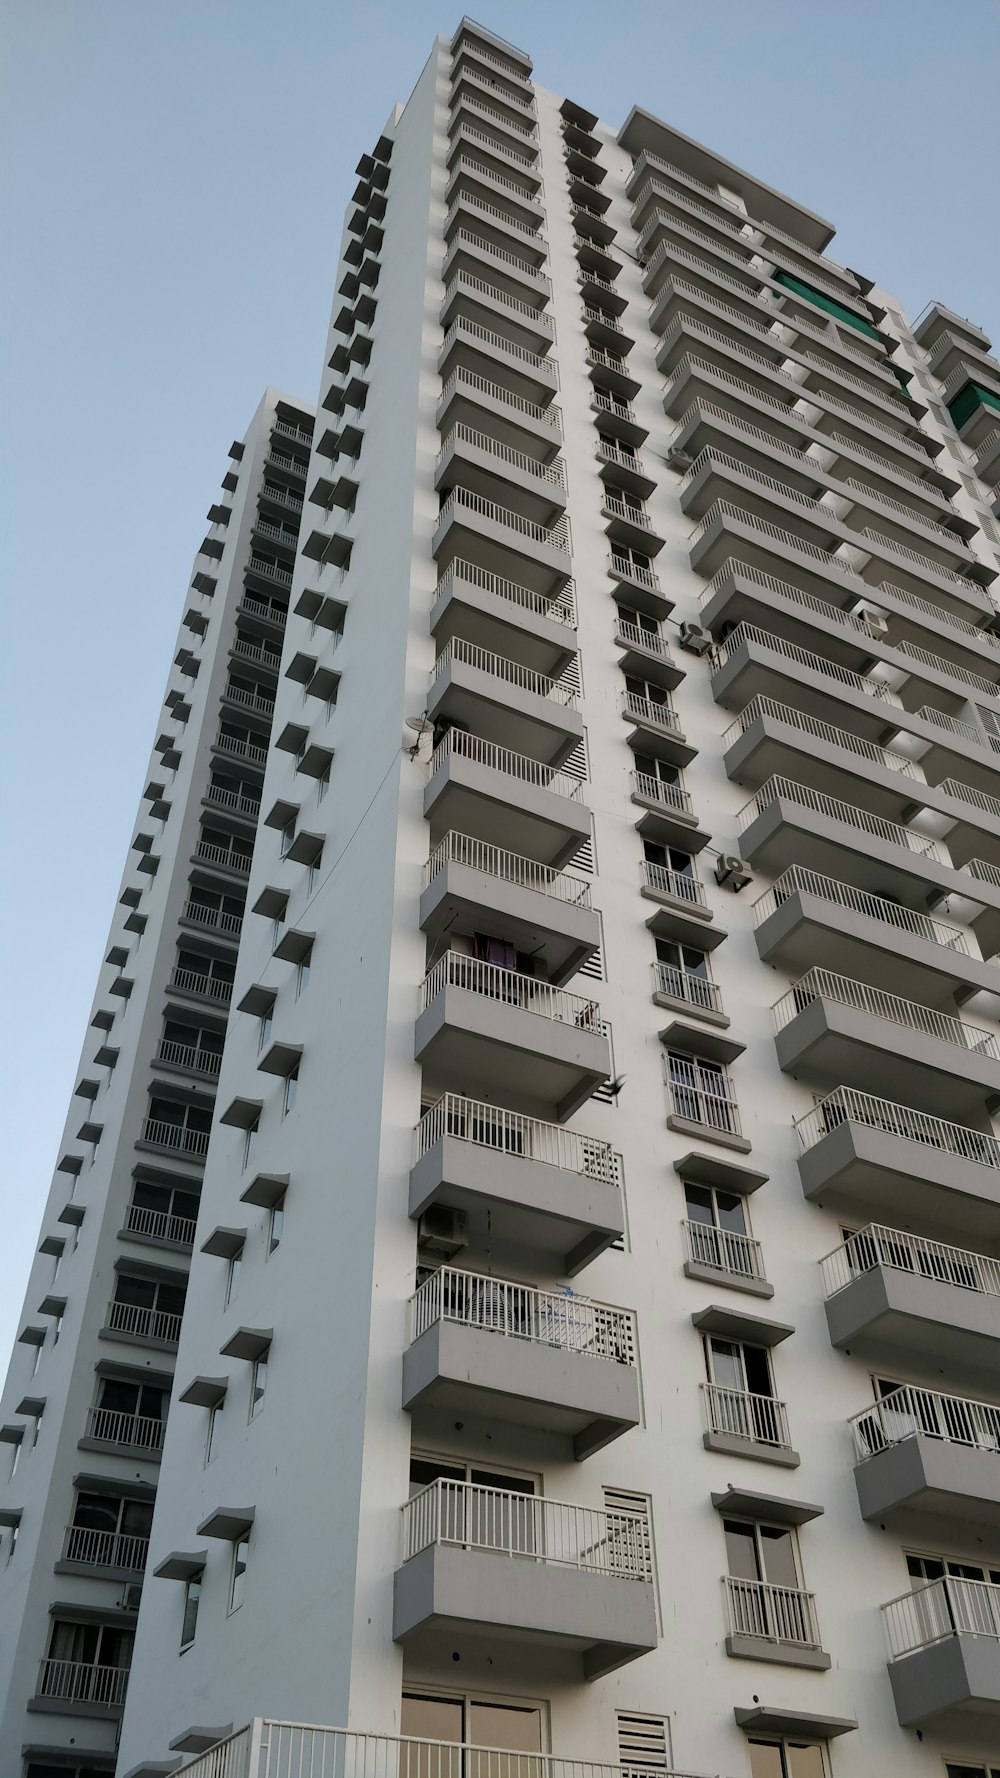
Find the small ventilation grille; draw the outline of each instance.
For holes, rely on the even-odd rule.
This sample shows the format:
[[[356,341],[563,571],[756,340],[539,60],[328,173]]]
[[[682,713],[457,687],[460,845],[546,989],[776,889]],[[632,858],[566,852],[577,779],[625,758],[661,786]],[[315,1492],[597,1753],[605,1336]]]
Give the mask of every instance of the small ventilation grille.
[[[577,972],[577,976],[602,981],[606,979],[602,951],[600,947],[582,964]]]
[[[666,1719],[627,1712],[617,1712],[619,1760],[625,1778],[642,1778],[654,1774],[667,1774],[669,1767],[669,1757]]]

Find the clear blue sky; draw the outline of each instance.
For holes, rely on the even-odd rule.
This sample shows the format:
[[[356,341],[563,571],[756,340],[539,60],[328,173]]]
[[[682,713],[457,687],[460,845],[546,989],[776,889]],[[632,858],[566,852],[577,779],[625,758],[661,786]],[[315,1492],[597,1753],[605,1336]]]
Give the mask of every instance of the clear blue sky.
[[[416,79],[437,30],[452,31],[461,14],[438,0],[7,0],[0,24],[6,356],[3,567],[10,592],[1,711],[6,728],[5,909],[4,1214],[0,1223],[0,1365],[13,1335],[151,741],[195,547],[233,436],[242,432],[267,382],[312,400],[318,380],[340,224],[357,160]],[[897,293],[912,316],[932,297],[999,332],[995,177],[988,104],[1000,74],[1000,8],[995,0],[840,0],[836,7],[800,0],[478,0],[491,27],[532,51],[537,77],[618,123],[639,102],[839,223],[834,254]]]

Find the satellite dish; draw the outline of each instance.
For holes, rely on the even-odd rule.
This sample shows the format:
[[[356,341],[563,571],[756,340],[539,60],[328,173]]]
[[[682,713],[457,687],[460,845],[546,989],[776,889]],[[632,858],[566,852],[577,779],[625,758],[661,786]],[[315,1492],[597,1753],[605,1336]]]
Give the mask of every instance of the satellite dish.
[[[405,719],[406,726],[420,736],[433,731],[433,723],[424,715],[410,716]]]

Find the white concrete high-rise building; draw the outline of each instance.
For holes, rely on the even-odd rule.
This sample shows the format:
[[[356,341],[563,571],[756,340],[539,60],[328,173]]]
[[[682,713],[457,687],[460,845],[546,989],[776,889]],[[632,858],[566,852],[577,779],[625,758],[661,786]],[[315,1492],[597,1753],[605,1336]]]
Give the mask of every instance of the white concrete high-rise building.
[[[228,960],[231,1017],[164,1008],[198,851],[222,873],[227,838],[198,834],[249,550],[297,527],[303,482],[286,479],[288,515],[254,510],[284,427],[313,431],[299,405],[266,400],[246,441],[217,580],[177,666],[174,712],[132,868],[97,1013],[126,995],[79,1090],[95,1100],[49,1205],[2,1418],[18,1462],[2,1513],[0,1612],[11,1685],[0,1745],[15,1778],[539,1778],[723,1774],[731,1778],[994,1778],[1000,1767],[1000,1069],[1000,616],[996,602],[1000,370],[980,329],[933,303],[914,328],[872,280],[831,260],[824,220],[641,109],[618,127],[534,83],[526,54],[468,19],[435,46],[412,94],[362,160],[345,227],[278,675],[223,714],[227,773],[264,772],[243,926],[222,943],[231,890],[208,878],[220,917],[199,948]],[[108,1410],[156,1427],[159,1484],[148,1451],[94,1429]],[[202,1181],[154,1132],[205,1131]],[[171,1394],[166,1438],[144,1390]]]

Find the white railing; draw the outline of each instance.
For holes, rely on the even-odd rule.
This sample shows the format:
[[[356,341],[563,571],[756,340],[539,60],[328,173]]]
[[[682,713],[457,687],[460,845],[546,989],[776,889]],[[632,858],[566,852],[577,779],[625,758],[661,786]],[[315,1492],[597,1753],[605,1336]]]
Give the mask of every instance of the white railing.
[[[602,506],[609,515],[646,532],[652,533],[654,528],[648,515],[643,508],[612,494],[605,492],[602,497]]]
[[[528,367],[542,380],[554,386],[557,382],[557,371],[555,365],[546,358],[518,344],[470,319],[459,317],[448,327],[441,348],[441,358],[445,357],[453,345],[463,338],[473,341],[494,351],[510,356]]]
[[[786,1404],[771,1397],[704,1382],[702,1386],[708,1431],[719,1435],[741,1439],[754,1444],[765,1444],[781,1449],[791,1449]],[[714,1264],[710,1259],[701,1263]]]
[[[759,695],[753,698],[722,736],[723,749],[728,749],[758,720],[770,718],[788,727],[794,728],[825,744],[859,756],[886,769],[911,777],[917,776],[911,761],[904,756],[782,703],[768,696]]]
[[[142,1140],[160,1146],[180,1150],[190,1155],[203,1156],[207,1153],[210,1132],[191,1128],[181,1124],[148,1117],[142,1124],[141,1132]]]
[[[995,636],[986,630],[916,593],[893,582],[879,582],[878,592],[889,596],[891,600],[902,602],[935,625],[943,626],[975,641],[977,651],[980,647],[994,651],[1000,650],[1000,636]],[[964,582],[968,596],[974,598],[973,583]]]
[[[214,739],[212,744],[216,751],[234,757],[247,760],[255,764],[265,764],[267,757],[267,747],[242,738],[230,736],[220,732]]]
[[[87,1422],[86,1436],[96,1441],[125,1446],[144,1451],[158,1451],[162,1448],[166,1421],[97,1407],[90,1409]]]
[[[247,565],[248,569],[286,586],[291,586],[293,577],[292,571],[277,564],[251,554]],[[244,597],[241,607],[250,610],[263,610],[277,622],[284,622],[284,617],[277,614],[272,608],[265,606],[263,602]]]
[[[448,641],[435,661],[430,681],[432,688],[455,662],[461,663],[517,689],[572,710],[578,709],[579,695],[574,687],[544,675],[524,665],[455,636]]]
[[[42,1697],[118,1709],[123,1704],[128,1681],[129,1669],[47,1658],[40,1661],[38,1692]]]
[[[974,465],[978,474],[995,447],[1000,435],[1000,428],[994,428],[987,435],[978,449],[974,461]]]
[[[658,805],[688,814],[692,813],[691,796],[678,785],[644,773],[634,772],[630,775],[631,792],[633,796]]]
[[[1000,1139],[849,1087],[838,1087],[822,1099],[814,1109],[796,1122],[794,1126],[802,1150],[809,1150],[843,1123],[852,1123],[977,1164],[1000,1170]],[[918,1163],[914,1158],[913,1169],[917,1170]]]
[[[477,97],[463,95],[456,103],[471,106],[475,114],[488,118],[492,125],[499,129],[512,132],[526,141],[537,142],[537,131],[533,125],[528,125],[509,117],[504,113],[487,104]]]
[[[444,307],[464,289],[483,296],[501,308],[528,319],[536,329],[550,335],[554,335],[554,321],[544,310],[513,296],[498,286],[469,272],[461,270],[446,285],[443,302]],[[456,244],[461,244],[457,236],[449,252],[449,258],[455,254]],[[479,247],[489,250],[486,243],[480,242]],[[443,270],[449,268],[447,258]],[[493,255],[498,258],[502,257],[498,251]]]
[[[140,1573],[144,1570],[147,1561],[149,1541],[148,1537],[134,1536],[70,1525],[66,1531],[62,1555],[63,1560],[102,1566],[109,1566]]]
[[[955,571],[897,541],[869,528],[863,528],[857,534],[877,554],[888,554],[900,557],[913,564],[915,571],[924,577],[942,579],[967,590],[968,582]]]
[[[1000,819],[1000,800],[972,786],[951,778],[940,780],[937,787],[946,794],[975,808],[995,819]]]
[[[545,251],[545,242],[536,229],[510,216],[508,212],[497,206],[469,194],[459,194],[452,202],[445,220],[444,231],[446,237],[452,224],[462,211],[484,220],[488,226],[499,225],[504,229],[521,236],[528,242],[538,247],[541,251]]]
[[[511,1112],[489,1102],[481,1102],[448,1092],[427,1111],[415,1130],[414,1165],[436,1144],[446,1139],[460,1140],[503,1155],[512,1161],[523,1160],[553,1166],[588,1179],[619,1185],[619,1172],[615,1154],[609,1143],[560,1126]]]
[[[156,1211],[132,1203],[127,1208],[125,1226],[128,1231],[151,1239],[166,1240],[179,1245],[192,1246],[197,1225],[194,1219],[175,1215],[165,1211]]]
[[[640,865],[641,882],[654,893],[667,895],[677,900],[699,906],[707,906],[704,887],[699,879],[686,872],[678,871],[648,860],[641,860]]]
[[[1000,867],[990,862],[977,858],[968,860],[964,867],[970,875],[977,879],[988,883],[995,887],[1000,888]]]
[[[454,558],[438,582],[435,591],[435,609],[452,590],[461,585],[477,588],[505,601],[545,618],[549,618],[572,629],[576,629],[575,585],[570,580],[559,593],[551,597],[520,585],[461,558]]]
[[[602,460],[632,471],[641,476],[649,476],[642,460],[639,456],[624,449],[616,443],[603,437],[598,440],[595,454]]]
[[[265,483],[261,487],[259,497],[273,504],[278,504],[300,513],[304,507],[303,498],[293,495],[285,490],[276,488]]]
[[[565,553],[569,551],[569,530],[567,518],[563,515],[551,526],[542,525],[463,487],[456,487],[450,493],[440,510],[438,521],[439,527],[463,509],[506,529],[511,530],[531,541]]]
[[[240,935],[244,916],[228,912],[222,909],[194,901],[188,901],[183,905],[181,917],[190,923],[212,928],[233,936]]]
[[[172,986],[183,991],[195,993],[204,997],[226,1002],[232,999],[232,982],[214,978],[191,970],[178,967],[174,969],[170,978]]]
[[[294,554],[297,544],[297,532],[291,531],[276,523],[257,516],[252,521],[253,529],[260,534],[285,544]]]
[[[964,1447],[1000,1455],[1000,1407],[994,1404],[949,1395],[919,1387],[900,1385],[849,1420],[857,1458],[863,1461],[912,1437],[921,1436]]]
[[[682,1224],[686,1257],[692,1263],[725,1273],[735,1279],[764,1282],[765,1276],[761,1244],[753,1238],[739,1232],[698,1221],[686,1220]]]
[[[304,478],[308,471],[308,464],[297,460],[288,458],[271,450],[264,460],[265,467],[274,468],[286,473],[291,473]]]
[[[312,434],[297,427],[290,423],[277,419],[272,422],[272,432],[289,437],[296,441],[311,447],[312,443]]]
[[[968,685],[994,699],[1000,697],[1000,684],[931,652],[912,642],[902,639],[894,644],[898,651],[944,676]],[[926,707],[920,714],[928,714]]]
[[[659,727],[668,729],[677,734],[681,732],[677,714],[666,695],[661,699],[653,699],[631,692],[624,692],[621,697],[620,706],[623,712],[641,721],[651,723]]]
[[[674,1000],[682,1001],[701,1011],[722,1012],[721,994],[717,984],[693,971],[657,960],[651,964],[654,994],[659,994]]]
[[[464,389],[480,395],[485,395],[499,404],[543,426],[559,438],[563,437],[562,412],[556,404],[542,407],[515,394],[504,387],[465,367],[458,366],[443,384],[437,412],[439,416],[452,396]]]
[[[806,894],[906,932],[912,936],[964,955],[973,955],[966,934],[959,929],[897,903],[797,865],[792,865],[778,878],[771,889],[753,903],[755,926],[759,927],[783,902],[796,893]]]
[[[586,1508],[541,1496],[437,1479],[402,1507],[404,1564],[427,1547],[443,1544],[487,1551],[619,1578],[645,1582],[652,1580],[647,1525],[642,1515]]]
[[[661,635],[657,629],[648,629],[618,615],[615,620],[615,636],[622,639],[625,643],[667,661],[671,660],[671,651],[666,638]]]
[[[968,544],[955,533],[940,523],[917,512],[911,507],[897,499],[872,488],[867,484],[848,477],[844,482],[864,504],[874,500],[891,511],[900,515],[907,524],[912,524],[939,535],[949,548],[960,554],[971,555]]]
[[[410,1341],[417,1341],[428,1329],[443,1320],[564,1351],[588,1355],[632,1367],[636,1362],[636,1322],[633,1312],[577,1295],[573,1291],[551,1292],[481,1274],[441,1267],[421,1286],[410,1301]]]
[[[591,908],[591,886],[589,882],[456,831],[449,831],[431,854],[424,869],[422,886],[425,890],[449,864],[453,863],[475,871],[576,907]]]
[[[580,800],[582,780],[541,762],[486,741],[463,730],[450,729],[434,751],[430,763],[430,776],[448,764],[452,756],[457,756],[535,787],[553,792],[568,799]]]
[[[871,1224],[849,1236],[845,1242],[822,1259],[820,1265],[825,1295],[828,1299],[868,1272],[879,1268],[908,1273],[920,1278],[993,1297],[1000,1297],[1000,1260],[883,1225]]]
[[[872,814],[852,804],[817,791],[775,774],[762,785],[753,799],[740,810],[737,817],[738,830],[742,833],[768,807],[780,799],[791,802],[823,816],[850,826],[868,835],[903,847],[930,860],[942,862],[942,855],[934,841],[899,824]]]
[[[596,322],[614,332],[624,334],[620,321],[614,316],[606,313],[602,310],[584,304],[581,311],[582,318],[585,323]]]
[[[249,874],[251,855],[207,841],[199,841],[195,849],[195,857],[205,862],[230,868],[244,874]]]
[[[451,950],[428,972],[421,986],[420,1007],[421,1013],[449,988],[475,994],[548,1020],[600,1035],[604,1032],[599,1003],[554,987],[547,982]]]
[[[699,1124],[709,1129],[738,1137],[742,1134],[738,1108],[727,1076],[703,1070],[692,1057],[674,1054],[663,1057],[664,1077],[671,1096],[674,1115],[688,1122]]]
[[[535,157],[521,154],[504,143],[498,143],[483,131],[478,130],[472,125],[463,121],[460,126],[461,134],[484,145],[491,153],[500,152],[530,172],[534,172],[535,164]]]
[[[928,705],[924,705],[914,710],[912,714],[932,725],[952,733],[967,743],[982,748],[988,744],[988,737],[973,724],[968,723]]]
[[[266,697],[247,688],[228,683],[225,688],[224,695],[230,702],[266,715],[273,714],[275,701],[273,697]]]
[[[591,404],[601,410],[615,417],[636,423],[636,412],[630,403],[617,399],[599,388],[595,388],[591,395]]]
[[[455,175],[473,178],[482,178],[510,193],[519,202],[528,208],[534,209],[544,214],[538,198],[529,190],[469,155],[460,152],[454,170]],[[478,132],[469,131],[473,136]]]
[[[820,968],[812,968],[771,1007],[775,1030],[782,1030],[815,1000],[825,1000],[973,1053],[1000,1060],[1000,1038],[981,1028],[968,1025],[956,1018],[866,984]]]
[[[881,1610],[891,1662],[952,1637],[965,1635],[1000,1642],[1000,1585],[948,1575],[922,1585],[883,1606]]]
[[[527,283],[536,285],[547,301],[552,295],[551,280],[535,266],[516,255],[498,246],[491,240],[475,235],[465,228],[457,228],[452,235],[442,267],[442,275],[445,279],[455,259],[466,249],[484,254],[489,260],[514,271]],[[507,292],[497,291],[506,301],[511,300]],[[464,201],[459,199],[459,205],[464,207]]]
[[[128,1335],[154,1339],[168,1343],[176,1343],[179,1339],[182,1318],[180,1314],[168,1313],[111,1299],[108,1310],[108,1328]]]
[[[655,570],[648,566],[636,562],[612,549],[608,558],[608,570],[613,576],[660,593],[660,582]]]
[[[840,571],[846,571],[856,578],[848,562],[840,560],[815,544],[768,521],[764,520],[730,500],[718,498],[703,516],[696,534],[698,539],[704,538],[716,521],[728,518],[775,542],[784,551],[807,556],[812,560]]]
[[[811,1649],[820,1648],[814,1596],[806,1591],[726,1575],[723,1579],[726,1592],[730,1634]]]
[[[248,659],[268,665],[277,671],[280,665],[280,653],[268,648],[264,643],[253,643],[244,637],[238,635],[233,642],[232,649],[233,654]]]
[[[728,662],[740,648],[755,644],[799,667],[836,680],[841,684],[868,696],[895,703],[893,695],[886,683],[849,669],[821,655],[797,645],[752,623],[741,621],[716,648],[720,663]]]

